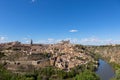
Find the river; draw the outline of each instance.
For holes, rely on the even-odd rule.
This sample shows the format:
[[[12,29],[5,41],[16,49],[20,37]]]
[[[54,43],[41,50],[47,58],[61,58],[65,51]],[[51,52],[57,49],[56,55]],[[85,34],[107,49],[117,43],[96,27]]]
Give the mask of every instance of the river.
[[[108,63],[103,60],[100,59],[99,62],[99,66],[96,72],[101,79],[102,80],[109,80],[113,77],[115,76],[114,70],[112,68]]]

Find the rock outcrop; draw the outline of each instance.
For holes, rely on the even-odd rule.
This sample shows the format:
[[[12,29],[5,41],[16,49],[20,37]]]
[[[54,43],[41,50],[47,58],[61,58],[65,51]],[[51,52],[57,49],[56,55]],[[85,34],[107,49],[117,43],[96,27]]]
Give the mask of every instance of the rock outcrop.
[[[98,54],[99,54],[104,58],[108,60],[110,62],[114,62],[118,64],[120,64],[120,45],[105,45],[103,46],[93,46],[89,47],[89,51],[90,50],[95,53]]]

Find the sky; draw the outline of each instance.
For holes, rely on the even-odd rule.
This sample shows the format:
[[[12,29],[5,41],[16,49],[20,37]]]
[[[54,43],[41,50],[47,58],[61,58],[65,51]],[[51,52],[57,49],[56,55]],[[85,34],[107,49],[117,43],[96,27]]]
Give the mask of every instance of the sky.
[[[57,42],[61,40],[71,40],[72,43],[76,43],[90,45],[109,44],[111,43],[116,44],[120,44],[120,0],[0,0],[0,43],[8,42],[13,41],[20,41],[24,43],[29,43],[30,39],[31,39],[36,43],[53,43]]]

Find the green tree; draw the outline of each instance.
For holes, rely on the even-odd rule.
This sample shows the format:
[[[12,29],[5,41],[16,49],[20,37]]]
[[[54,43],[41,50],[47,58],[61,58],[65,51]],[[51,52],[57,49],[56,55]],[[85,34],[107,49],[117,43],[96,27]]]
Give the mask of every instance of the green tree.
[[[37,80],[42,80],[42,76],[40,74],[37,76]]]
[[[116,74],[114,78],[110,80],[120,80],[120,69],[118,69],[117,71],[116,69]]]
[[[82,72],[78,75],[76,75],[75,80],[100,80],[98,76],[93,72],[92,72],[89,70],[84,70],[86,71]]]

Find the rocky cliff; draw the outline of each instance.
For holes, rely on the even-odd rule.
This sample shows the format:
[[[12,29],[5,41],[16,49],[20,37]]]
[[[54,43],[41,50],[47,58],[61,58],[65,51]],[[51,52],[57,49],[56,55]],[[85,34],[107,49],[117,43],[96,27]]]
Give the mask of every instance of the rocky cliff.
[[[90,50],[95,53],[98,54],[99,54],[104,58],[108,60],[110,62],[114,62],[118,64],[120,64],[120,45],[105,45],[103,46],[93,46],[89,47],[89,51]]]

